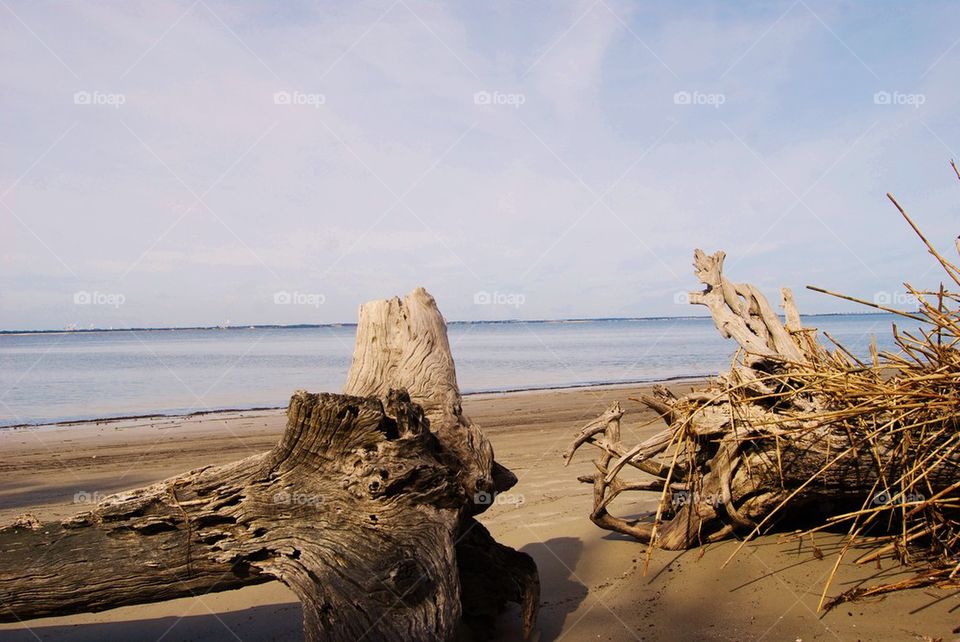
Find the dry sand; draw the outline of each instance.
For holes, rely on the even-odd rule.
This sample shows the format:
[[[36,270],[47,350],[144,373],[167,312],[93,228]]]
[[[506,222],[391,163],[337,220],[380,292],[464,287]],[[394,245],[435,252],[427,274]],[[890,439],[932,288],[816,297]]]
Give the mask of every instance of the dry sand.
[[[498,540],[533,555],[540,569],[543,590],[538,640],[914,640],[955,639],[952,630],[960,624],[960,593],[933,590],[905,592],[879,599],[842,606],[822,617],[815,613],[820,591],[833,564],[838,535],[824,535],[816,539],[825,559],[815,559],[811,548],[768,536],[746,546],[726,568],[720,568],[737,544],[730,542],[684,553],[654,551],[647,574],[642,573],[646,546],[596,527],[588,519],[592,490],[575,477],[592,472],[591,453],[585,451],[566,469],[560,455],[575,430],[615,400],[625,401],[624,441],[638,440],[656,429],[650,413],[625,400],[640,390],[637,386],[471,396],[464,400],[465,411],[484,428],[495,447],[498,460],[513,470],[521,480],[509,495],[515,502],[497,504],[481,517]],[[221,413],[187,418],[154,418],[0,431],[0,524],[28,510],[43,519],[61,518],[83,509],[83,502],[126,488],[140,486],[203,465],[222,463],[269,449],[281,433],[285,419],[282,411]],[[126,640],[163,641],[302,640],[300,607],[291,591],[275,582],[241,590],[105,612],[0,625],[0,640]],[[881,570],[842,564],[835,589],[852,587],[857,581],[891,573],[892,563],[885,561]],[[498,621],[499,640],[518,640],[517,612],[509,609]],[[622,503],[621,512],[640,514],[654,509],[656,497],[643,495]],[[689,389],[689,384],[673,383],[675,389]]]

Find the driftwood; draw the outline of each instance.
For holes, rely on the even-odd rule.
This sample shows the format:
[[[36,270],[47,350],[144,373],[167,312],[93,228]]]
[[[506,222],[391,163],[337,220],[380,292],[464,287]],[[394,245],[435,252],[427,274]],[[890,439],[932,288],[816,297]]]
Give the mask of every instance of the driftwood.
[[[487,508],[493,495],[512,486],[517,478],[493,460],[493,449],[478,427],[463,414],[445,325],[432,297],[420,288],[404,299],[371,302],[361,307],[356,348],[344,395],[296,392],[289,402],[286,431],[273,451],[221,466],[202,468],[144,488],[109,496],[93,509],[61,522],[42,523],[27,516],[0,532],[0,622],[92,611],[231,589],[276,579],[290,587],[302,601],[306,640],[451,640],[462,619],[483,629],[507,600],[522,604],[524,633],[532,631],[538,608],[540,583],[531,557],[497,543],[473,516]]]
[[[957,411],[956,384],[948,375],[914,394],[913,381],[935,382],[924,372],[944,373],[932,355],[920,376],[889,389],[883,368],[862,363],[841,348],[831,353],[818,343],[815,330],[803,328],[790,291],[782,289],[784,322],[755,287],[731,282],[722,275],[724,252],[708,255],[697,249],[694,261],[695,273],[706,289],[690,294],[690,303],[707,306],[720,333],[741,346],[730,370],[700,389],[678,398],[661,385],[651,395],[637,400],[656,411],[668,426],[644,442],[631,448],[620,441],[621,406],[616,404],[580,431],[564,454],[567,463],[585,443],[600,449],[596,473],[579,479],[594,486],[592,521],[602,528],[623,533],[661,549],[685,549],[739,535],[750,537],[780,518],[820,515],[820,519],[853,511],[931,508],[913,493],[921,488],[926,499],[957,487],[959,457],[955,419]],[[662,500],[651,519],[628,520],[608,513],[610,503],[627,491],[655,492]],[[944,342],[936,356],[956,365],[956,350]],[[922,441],[909,432],[918,411],[933,417],[916,429]],[[621,474],[631,469],[640,471],[653,479],[625,482]],[[910,470],[910,462],[928,462],[922,471]]]

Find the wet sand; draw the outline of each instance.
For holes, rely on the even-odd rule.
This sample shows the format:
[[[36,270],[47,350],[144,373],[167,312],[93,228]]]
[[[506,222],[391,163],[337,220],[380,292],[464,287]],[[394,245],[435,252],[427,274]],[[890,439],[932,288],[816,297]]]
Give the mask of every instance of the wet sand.
[[[817,559],[808,543],[801,547],[773,534],[751,542],[725,568],[721,568],[738,543],[728,542],[689,552],[653,551],[647,572],[643,572],[647,547],[631,539],[599,529],[588,520],[592,489],[575,478],[592,472],[591,453],[584,449],[571,466],[565,469],[560,455],[576,430],[618,399],[628,411],[622,428],[625,442],[638,441],[659,428],[652,413],[626,398],[640,393],[640,386],[468,396],[464,401],[465,413],[482,426],[494,445],[498,460],[516,473],[520,481],[510,493],[514,502],[496,504],[480,518],[499,541],[530,553],[537,560],[542,580],[542,603],[537,640],[554,640],[953,640],[960,621],[960,592],[912,591],[843,606],[825,615],[815,613],[823,585],[832,568],[840,536],[823,534],[816,539],[824,559]],[[282,411],[254,411],[211,414],[184,418],[153,418],[0,430],[0,524],[28,511],[46,521],[70,516],[101,495],[150,483],[204,465],[223,463],[266,450],[275,443],[286,421]],[[300,607],[291,591],[275,582],[235,591],[89,614],[0,625],[0,640],[161,640],[167,641],[302,640]],[[884,561],[881,568],[842,564],[832,593],[895,572],[892,562]],[[615,513],[636,515],[654,510],[657,497],[644,493],[621,500]],[[510,609],[498,619],[498,640],[518,640],[518,614]],[[690,383],[671,382],[671,389],[688,390]]]

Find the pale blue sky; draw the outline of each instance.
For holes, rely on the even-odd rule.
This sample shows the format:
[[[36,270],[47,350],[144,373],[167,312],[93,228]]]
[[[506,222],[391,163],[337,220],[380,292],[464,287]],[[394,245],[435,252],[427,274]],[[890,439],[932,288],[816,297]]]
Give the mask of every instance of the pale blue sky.
[[[617,1],[420,3],[413,0],[278,5],[226,2],[2,2],[0,8],[0,329],[277,323],[353,322],[358,304],[427,286],[449,319],[540,318],[676,315],[705,312],[675,303],[676,293],[696,286],[690,267],[694,247],[727,250],[730,277],[756,283],[773,295],[781,284],[793,287],[803,312],[849,311],[857,308],[801,289],[809,283],[866,297],[902,291],[901,281],[933,286],[940,275],[883,194],[893,191],[929,235],[947,249],[959,231],[960,185],[948,164],[960,147],[960,30],[955,2],[630,3]],[[493,293],[491,304],[475,304],[479,292]]]

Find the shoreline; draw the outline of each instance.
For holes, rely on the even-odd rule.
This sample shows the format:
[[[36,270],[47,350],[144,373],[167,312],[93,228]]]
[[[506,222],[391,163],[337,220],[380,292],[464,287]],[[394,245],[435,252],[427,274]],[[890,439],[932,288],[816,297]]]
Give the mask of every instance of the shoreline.
[[[830,640],[955,639],[957,597],[948,590],[907,591],[843,605],[823,615],[817,611],[820,594],[843,546],[842,536],[827,531],[799,545],[778,532],[756,538],[730,561],[740,542],[729,540],[688,551],[652,551],[649,571],[644,571],[647,544],[600,529],[590,519],[594,490],[577,479],[596,472],[591,453],[582,453],[566,465],[562,454],[576,433],[615,401],[625,402],[627,385],[607,387],[469,395],[463,401],[464,412],[487,434],[498,460],[517,475],[517,483],[508,493],[523,501],[496,503],[478,517],[497,541],[532,555],[539,568],[542,592],[537,640],[687,640],[698,642],[729,640]],[[145,487],[189,470],[227,464],[273,449],[285,431],[285,412],[274,410],[154,421],[139,419],[108,426],[87,425],[27,431],[0,431],[0,446],[7,456],[0,463],[0,525],[29,512],[42,521],[66,520],[114,493]],[[277,581],[236,590],[81,614],[0,624],[0,639],[9,642],[61,641],[72,642],[163,638],[165,642],[263,640],[303,642],[301,607],[293,593]],[[856,565],[852,554],[839,565],[831,594],[872,581],[877,574],[904,579],[911,574],[886,557],[877,565]],[[662,427],[660,416],[640,403],[623,403],[623,443],[642,443]],[[610,507],[613,514],[650,518],[658,509],[659,493],[638,493],[620,498]],[[512,605],[496,619],[493,642],[514,642],[519,639],[519,609]],[[670,390],[681,395],[691,384],[673,381]],[[649,391],[650,384],[628,393]]]
[[[259,412],[284,410],[286,405],[271,406],[229,407],[205,409],[190,412],[164,411],[147,412],[142,414],[112,415],[95,417],[65,418],[48,421],[7,425],[0,425],[0,432],[9,430],[14,431],[45,428],[97,424],[104,424],[151,419],[174,420],[213,415],[222,415],[249,412]],[[553,386],[514,388],[498,390],[486,390],[462,393],[465,398],[482,398],[542,392],[573,390],[607,390],[640,385],[644,386],[690,382],[703,382],[717,374],[680,375],[650,379],[640,379],[628,381],[557,385]]]

